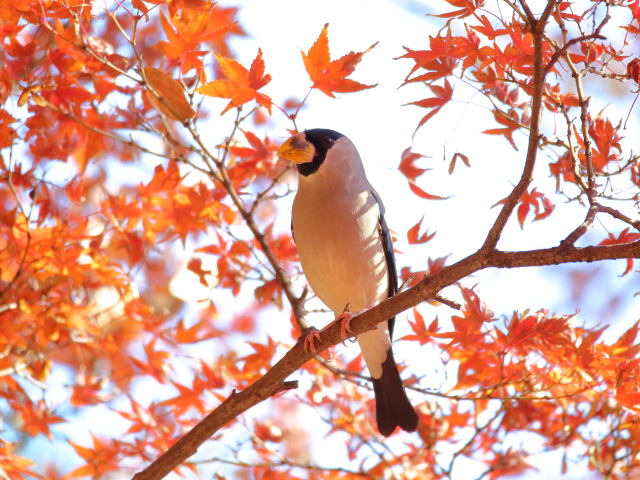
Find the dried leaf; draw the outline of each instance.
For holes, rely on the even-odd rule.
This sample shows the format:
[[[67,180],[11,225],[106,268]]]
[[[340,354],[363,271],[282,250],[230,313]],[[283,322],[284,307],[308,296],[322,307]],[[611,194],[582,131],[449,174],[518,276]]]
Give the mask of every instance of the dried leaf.
[[[151,90],[149,97],[157,107],[167,116],[181,122],[185,122],[190,119],[195,117],[196,113],[192,108],[187,100],[183,89],[180,83],[174,79],[168,74],[156,68],[147,66],[143,69],[144,78]]]
[[[468,157],[460,152],[456,152],[453,156],[450,163],[448,171],[449,175],[453,174],[455,168],[456,162],[456,161],[459,157],[467,167],[470,167],[470,163]]]

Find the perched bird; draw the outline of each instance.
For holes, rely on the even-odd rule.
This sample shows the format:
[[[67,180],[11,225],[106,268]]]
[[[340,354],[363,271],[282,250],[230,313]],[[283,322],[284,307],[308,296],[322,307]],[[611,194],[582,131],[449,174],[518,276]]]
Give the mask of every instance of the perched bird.
[[[292,231],[304,273],[313,291],[336,314],[336,321],[348,319],[347,309],[357,311],[370,308],[396,293],[398,286],[394,255],[390,234],[384,219],[384,208],[379,197],[367,179],[361,159],[353,143],[343,135],[330,129],[310,129],[292,136],[278,150],[278,156],[295,163],[298,171],[299,185],[292,207]],[[387,437],[397,426],[406,431],[416,431],[418,417],[407,397],[392,353],[391,342],[394,322],[392,318],[379,324],[376,329],[359,335],[358,340],[365,362],[372,378],[376,402],[376,418],[379,431]]]

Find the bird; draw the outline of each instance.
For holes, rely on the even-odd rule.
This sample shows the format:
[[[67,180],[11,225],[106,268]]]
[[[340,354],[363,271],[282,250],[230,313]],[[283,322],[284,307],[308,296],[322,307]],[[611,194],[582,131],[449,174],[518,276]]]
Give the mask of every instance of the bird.
[[[292,206],[292,235],[298,250],[302,270],[316,296],[336,315],[336,321],[347,321],[342,328],[343,338],[352,313],[368,309],[397,293],[398,284],[395,260],[391,236],[384,217],[385,210],[379,196],[367,179],[361,158],[353,142],[343,134],[330,129],[316,128],[295,133],[278,148],[278,157],[295,163],[298,174],[298,188]],[[398,427],[408,432],[417,430],[418,416],[406,394],[393,354],[391,343],[395,318],[380,323],[374,330],[361,333],[357,340],[372,380],[376,406],[376,420],[379,433],[388,437]]]

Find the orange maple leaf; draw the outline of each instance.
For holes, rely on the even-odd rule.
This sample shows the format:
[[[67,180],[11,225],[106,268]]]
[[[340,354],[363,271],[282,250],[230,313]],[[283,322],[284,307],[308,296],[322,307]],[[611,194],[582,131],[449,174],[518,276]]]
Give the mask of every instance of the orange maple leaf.
[[[484,0],[445,0],[446,2],[455,7],[460,7],[459,9],[453,11],[435,15],[432,16],[443,18],[464,18],[474,14],[473,13],[480,7],[484,4]]]
[[[414,307],[413,311],[415,322],[409,321],[410,326],[414,334],[407,335],[401,338],[401,340],[418,341],[421,346],[430,342],[432,337],[443,338],[449,338],[453,337],[453,333],[439,333],[439,329],[437,316],[427,328],[423,315]]]
[[[331,61],[328,40],[328,24],[325,24],[319,36],[307,53],[301,52],[305,68],[313,82],[312,88],[316,88],[334,99],[334,93],[350,93],[374,87],[378,84],[366,85],[345,77],[352,74],[363,55],[375,47],[377,42],[362,52],[351,52],[336,60]]]
[[[196,90],[201,94],[215,97],[231,99],[222,114],[234,107],[238,107],[250,101],[255,99],[257,103],[271,112],[271,98],[257,91],[271,81],[271,76],[265,73],[265,67],[260,48],[249,70],[233,59],[215,53],[215,55],[223,74],[226,78],[218,79],[201,86]]]
[[[74,449],[76,454],[82,458],[86,463],[66,475],[66,478],[73,478],[91,476],[95,478],[102,476],[108,472],[116,469],[118,464],[118,448],[116,442],[99,438],[93,434],[91,434],[93,441],[93,447],[84,447],[68,440],[68,444]]]
[[[14,444],[6,442],[5,440],[0,439],[0,472],[1,470],[8,479],[17,478],[25,478],[27,477],[44,478],[29,469],[34,465],[33,461],[27,458],[19,456],[14,453]]]

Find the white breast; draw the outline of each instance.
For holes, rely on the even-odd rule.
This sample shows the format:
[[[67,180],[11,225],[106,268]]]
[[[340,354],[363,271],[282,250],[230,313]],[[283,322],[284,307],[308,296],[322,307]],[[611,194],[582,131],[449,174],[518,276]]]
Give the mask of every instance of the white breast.
[[[341,313],[347,305],[354,311],[372,307],[387,296],[388,282],[386,263],[381,239],[378,230],[379,207],[370,191],[361,191],[354,195],[341,195],[335,192],[327,196],[317,192],[299,191],[293,205],[292,221],[293,229],[302,267],[310,286],[322,301],[337,314]]]

